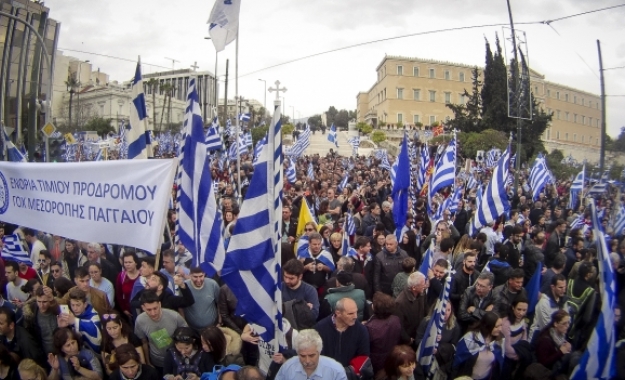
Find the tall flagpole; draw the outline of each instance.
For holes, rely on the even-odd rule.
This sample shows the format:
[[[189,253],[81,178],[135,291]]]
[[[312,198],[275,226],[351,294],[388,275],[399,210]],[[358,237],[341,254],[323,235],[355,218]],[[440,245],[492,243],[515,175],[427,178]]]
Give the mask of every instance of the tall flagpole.
[[[241,179],[240,172],[240,147],[239,142],[240,126],[239,122],[240,116],[236,112],[239,108],[237,103],[235,109],[236,118],[235,123],[235,142],[237,146],[237,179],[238,199],[238,203],[240,206],[242,199]],[[239,49],[240,29],[237,25],[237,31],[235,59],[235,102],[239,102],[238,85],[238,65]],[[226,103],[227,105],[227,98]]]

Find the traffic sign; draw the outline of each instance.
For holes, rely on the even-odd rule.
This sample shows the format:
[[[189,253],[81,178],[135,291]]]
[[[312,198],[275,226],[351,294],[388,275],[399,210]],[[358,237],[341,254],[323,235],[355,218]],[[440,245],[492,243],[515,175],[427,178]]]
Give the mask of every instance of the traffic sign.
[[[50,138],[51,136],[56,130],[55,126],[51,123],[49,121],[42,129],[42,131],[46,137]]]

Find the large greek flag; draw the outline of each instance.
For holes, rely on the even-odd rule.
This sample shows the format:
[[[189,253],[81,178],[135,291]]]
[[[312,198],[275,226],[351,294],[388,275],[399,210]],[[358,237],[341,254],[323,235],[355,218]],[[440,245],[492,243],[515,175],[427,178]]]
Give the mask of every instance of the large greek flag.
[[[421,192],[425,184],[426,179],[426,175],[430,163],[430,159],[429,150],[427,143],[423,143],[421,149],[420,160],[417,177],[416,191]]]
[[[529,179],[531,190],[532,188],[533,199],[536,200],[539,198],[539,194],[543,191],[544,188],[551,179],[550,171],[548,170],[546,160],[540,153],[536,159],[535,158],[534,164],[530,172]]]
[[[195,79],[191,79],[187,95],[187,107],[183,126],[185,137],[181,151],[179,171],[178,222],[178,229],[177,234],[181,242],[194,257],[194,261],[210,276],[221,270],[225,259],[221,216],[216,203],[206,147],[201,111],[197,92]]]
[[[291,156],[299,157],[302,156],[307,147],[310,145],[310,140],[311,130],[307,124],[305,131],[301,133],[297,141],[292,146],[290,153]]]
[[[274,133],[270,133],[268,149],[262,149],[259,159],[230,241],[221,277],[238,299],[236,314],[242,316],[272,349],[277,352],[277,345],[284,346],[284,339],[282,334],[280,248],[281,193],[282,185],[281,128],[279,106],[275,108],[272,126]]]
[[[623,231],[625,228],[625,206],[621,205],[616,216],[613,227],[614,233],[617,236],[621,236],[623,235]]]
[[[338,148],[338,138],[336,128],[334,124],[332,124],[328,135],[328,141],[330,141],[332,143]]]
[[[436,193],[446,187],[450,187],[454,185],[455,179],[456,153],[456,145],[455,140],[451,140],[451,141],[443,153],[436,166],[435,172],[431,178],[430,193],[430,199],[432,199]]]
[[[212,125],[208,129],[205,140],[208,151],[215,150],[219,151],[223,150],[224,145],[222,138],[219,133],[218,129],[219,125],[218,124],[216,116]]]
[[[20,236],[17,234],[10,235],[5,235],[2,239],[3,243],[2,254],[3,259],[25,264],[32,267],[34,263],[31,261],[30,254],[26,250]]]
[[[605,240],[604,234],[601,230],[595,206],[594,200],[590,200],[590,205],[594,231],[597,243],[597,252],[601,308],[600,313],[581,360],[572,373],[570,379],[574,380],[591,379],[611,379],[616,375],[615,346],[617,332],[615,328],[614,309],[616,302],[616,290],[614,274]]]
[[[150,147],[151,143],[147,126],[147,114],[141,70],[140,58],[139,57],[134,78],[132,82],[131,95],[131,99],[129,127],[125,135],[126,142],[128,147],[127,159],[147,158],[152,156]]]
[[[227,45],[236,39],[238,35],[240,6],[241,4],[240,0],[215,0],[208,22],[209,26],[209,34],[217,52],[223,51]]]
[[[495,221],[501,215],[510,211],[510,203],[506,191],[505,185],[509,170],[510,152],[509,146],[499,160],[493,171],[493,176],[482,196],[479,207],[476,211],[475,218],[473,224],[475,228],[479,228]]]

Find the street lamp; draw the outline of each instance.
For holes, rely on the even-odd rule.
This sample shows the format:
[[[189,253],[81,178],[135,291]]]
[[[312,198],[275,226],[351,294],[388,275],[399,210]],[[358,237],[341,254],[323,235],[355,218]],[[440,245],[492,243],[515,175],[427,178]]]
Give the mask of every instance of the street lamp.
[[[218,81],[217,77],[218,61],[218,52],[219,51],[215,50],[215,57],[214,86],[214,96],[215,106],[217,114],[216,116],[218,116]],[[204,37],[205,40],[211,40],[211,37]],[[225,110],[227,107],[227,98],[226,100],[226,104],[224,108]],[[226,118],[225,114],[224,116],[224,120]],[[227,109],[226,111],[226,116],[227,114]]]
[[[266,95],[267,91],[266,86],[266,80],[260,79],[257,80],[265,82],[264,83],[265,88],[264,97],[264,106],[266,112]]]

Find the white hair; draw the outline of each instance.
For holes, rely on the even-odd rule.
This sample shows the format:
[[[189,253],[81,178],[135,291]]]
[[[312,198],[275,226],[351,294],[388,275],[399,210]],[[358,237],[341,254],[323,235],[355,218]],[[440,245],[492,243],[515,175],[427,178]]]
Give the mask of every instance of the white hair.
[[[319,334],[316,330],[312,329],[306,329],[300,331],[293,339],[293,346],[298,354],[301,349],[314,347],[319,353],[322,351],[323,343],[321,338]]]
[[[425,277],[422,273],[417,271],[410,274],[407,280],[406,287],[409,288],[423,284],[424,284],[426,280]]]
[[[88,249],[92,249],[96,251],[99,254],[103,253],[102,252],[102,248],[103,248],[101,244],[96,242],[91,242],[93,243],[89,243],[87,247]]]

